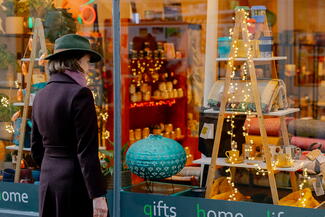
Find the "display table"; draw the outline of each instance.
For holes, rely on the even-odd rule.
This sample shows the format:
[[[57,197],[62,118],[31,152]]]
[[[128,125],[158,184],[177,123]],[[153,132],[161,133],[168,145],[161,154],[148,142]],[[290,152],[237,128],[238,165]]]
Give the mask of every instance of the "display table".
[[[266,169],[266,164],[265,162],[256,160],[257,161],[250,161],[248,162],[244,161],[243,163],[235,164],[226,163],[226,158],[217,158],[216,166],[220,166],[235,167],[239,168],[243,168],[258,169],[256,168],[262,169]],[[289,172],[290,174],[290,178],[292,189],[293,191],[297,191],[298,189],[296,177],[295,172],[303,168],[305,164],[308,161],[300,160],[296,160],[293,166],[288,168],[276,168],[275,171]],[[204,157],[206,158],[201,158],[193,161],[193,163],[200,164],[201,166],[201,176],[202,178],[204,165],[210,165],[211,161],[211,157]]]

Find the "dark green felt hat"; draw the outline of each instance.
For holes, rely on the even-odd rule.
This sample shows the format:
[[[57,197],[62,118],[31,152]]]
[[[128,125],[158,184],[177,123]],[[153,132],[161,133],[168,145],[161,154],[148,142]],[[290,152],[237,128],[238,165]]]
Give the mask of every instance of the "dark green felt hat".
[[[49,55],[44,59],[49,60],[55,59],[64,54],[66,55],[70,53],[72,54],[78,52],[78,51],[83,52],[84,52],[90,55],[90,62],[94,63],[100,61],[103,57],[98,53],[96,51],[92,50],[90,45],[89,40],[82,36],[75,34],[67,34],[55,40],[54,50],[53,54]]]

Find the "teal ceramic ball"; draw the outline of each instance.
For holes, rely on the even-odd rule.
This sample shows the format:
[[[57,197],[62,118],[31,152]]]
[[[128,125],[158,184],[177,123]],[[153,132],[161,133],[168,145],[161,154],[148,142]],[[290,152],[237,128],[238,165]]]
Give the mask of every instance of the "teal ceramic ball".
[[[160,179],[168,177],[178,173],[185,165],[186,161],[186,154],[183,148],[179,143],[174,140],[157,135],[151,135],[144,139],[140,140],[133,144],[131,146],[128,150],[126,156],[126,162],[130,170],[135,174],[143,178],[150,179]]]

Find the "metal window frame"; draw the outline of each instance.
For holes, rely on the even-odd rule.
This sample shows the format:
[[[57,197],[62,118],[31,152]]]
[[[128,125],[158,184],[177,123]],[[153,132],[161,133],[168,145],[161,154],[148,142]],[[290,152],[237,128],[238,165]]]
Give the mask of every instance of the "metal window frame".
[[[120,0],[112,0],[113,8],[112,14],[113,24],[113,68],[114,102],[114,145],[114,162],[114,178],[113,201],[113,217],[120,217],[120,205],[121,175],[120,170],[121,172],[121,154],[120,156],[121,150],[121,112],[121,70],[120,47]]]

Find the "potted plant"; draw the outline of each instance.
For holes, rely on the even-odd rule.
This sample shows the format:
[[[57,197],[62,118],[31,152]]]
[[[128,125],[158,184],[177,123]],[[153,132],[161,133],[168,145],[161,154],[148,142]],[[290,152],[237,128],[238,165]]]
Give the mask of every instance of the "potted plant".
[[[14,77],[14,73],[16,69],[17,71],[17,66],[18,62],[16,60],[16,55],[12,53],[7,49],[5,44],[0,44],[0,82],[2,86],[13,86]]]
[[[28,5],[30,10],[30,16],[34,18],[42,18],[44,26],[45,36],[49,41],[53,43],[57,38],[63,35],[76,32],[76,20],[72,16],[72,14],[68,12],[66,8],[56,8],[53,3],[53,0],[27,0],[29,1]]]
[[[5,70],[8,69],[9,66],[13,66],[14,67],[16,63],[16,58],[14,54],[10,52],[6,49],[6,45],[4,44],[0,44],[0,68],[1,70]]]
[[[112,150],[101,150],[98,152],[100,152],[102,156],[101,165],[101,169],[104,176],[105,182],[107,189],[113,189],[113,179],[114,163],[113,165],[114,157],[114,151]],[[131,185],[131,173],[126,164],[126,153],[128,145],[126,144],[122,146],[121,154],[122,166],[121,175],[122,187],[126,187]]]
[[[66,10],[68,9],[51,7],[52,8],[49,8],[44,18],[45,36],[49,41],[53,43],[56,39],[66,34],[75,33],[77,30],[76,26],[76,22],[71,13],[70,13]]]
[[[9,99],[6,95],[2,94],[0,94],[0,139],[3,140],[12,140],[13,134],[13,128],[11,120],[12,115],[17,111],[17,108],[12,105],[9,103]]]
[[[53,1],[54,0],[26,0],[24,1],[28,1],[29,11],[30,9],[30,16],[36,18],[44,18],[49,9],[54,8]]]
[[[25,0],[8,0],[4,1],[3,6],[4,6],[6,15],[7,15],[5,23],[6,27],[6,33],[9,34],[23,34],[24,32],[24,17],[27,17],[29,13],[28,6],[28,2]]]

